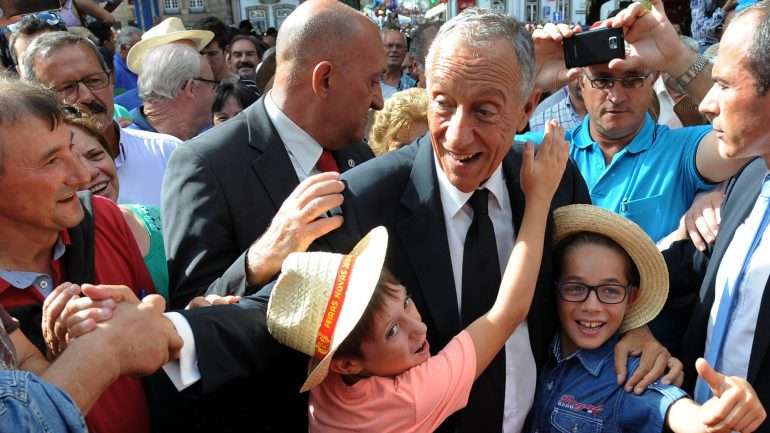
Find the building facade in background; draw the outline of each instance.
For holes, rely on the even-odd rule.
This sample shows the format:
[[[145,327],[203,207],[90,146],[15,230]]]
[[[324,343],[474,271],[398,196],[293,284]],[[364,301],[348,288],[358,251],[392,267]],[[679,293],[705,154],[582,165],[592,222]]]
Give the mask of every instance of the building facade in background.
[[[128,17],[132,17],[138,27],[147,29],[166,17],[177,16],[189,27],[204,17],[212,15],[231,25],[237,25],[241,20],[248,19],[254,27],[263,31],[270,27],[279,28],[285,19],[303,0],[128,0],[116,12],[116,18],[122,22]],[[548,22],[558,22],[588,25],[599,19],[602,9],[606,12],[626,4],[625,0],[340,0],[357,9],[371,10],[386,6],[390,10],[414,10],[427,11],[441,2],[446,3],[446,14],[449,18],[467,7],[476,7],[496,9],[525,22],[543,23]],[[671,22],[681,25],[683,29],[689,29],[689,0],[663,0]]]

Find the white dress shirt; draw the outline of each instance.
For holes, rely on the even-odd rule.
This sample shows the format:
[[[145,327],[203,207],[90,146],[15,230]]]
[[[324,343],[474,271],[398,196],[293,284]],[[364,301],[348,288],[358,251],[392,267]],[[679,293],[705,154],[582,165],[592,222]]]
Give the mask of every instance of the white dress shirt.
[[[311,136],[285,115],[274,103],[269,92],[264,101],[267,114],[274,126],[286,149],[293,167],[300,182],[312,175],[320,173],[315,168],[324,148]]]
[[[503,421],[503,433],[517,433],[521,431],[526,417],[533,403],[536,384],[536,366],[530,343],[527,324],[525,320],[505,343],[506,382]],[[463,255],[465,238],[473,217],[473,211],[467,202],[473,193],[463,193],[451,184],[434,158],[440,194],[457,298],[458,312],[461,308]],[[488,213],[494,227],[501,276],[503,274],[514,245],[514,231],[510,198],[500,165],[484,185],[490,192],[488,206]]]
[[[738,289],[738,297],[725,334],[722,354],[715,369],[726,375],[746,378],[753,344],[755,331],[763,294],[770,272],[770,230],[765,230],[748,266],[743,280]],[[760,197],[747,218],[737,229],[722,259],[715,282],[715,299],[710,314],[707,330],[706,348],[708,348],[711,340],[712,332],[727,279],[736,279],[756,233],[765,210],[765,206]]]
[[[300,182],[310,176],[319,173],[315,166],[323,150],[320,144],[291,120],[277,107],[268,93],[264,101],[268,116],[285,146],[296,175]],[[197,364],[194,336],[187,320],[179,313],[170,312],[165,315],[172,321],[184,343],[180,354],[179,361],[170,362],[162,367],[179,392],[200,380],[200,374]]]
[[[144,131],[136,129],[120,128],[119,145],[119,153],[115,159],[115,163],[119,180],[119,189],[118,204],[142,204],[148,206],[159,207],[162,182],[167,164],[172,153],[181,141],[175,137],[166,134]]]

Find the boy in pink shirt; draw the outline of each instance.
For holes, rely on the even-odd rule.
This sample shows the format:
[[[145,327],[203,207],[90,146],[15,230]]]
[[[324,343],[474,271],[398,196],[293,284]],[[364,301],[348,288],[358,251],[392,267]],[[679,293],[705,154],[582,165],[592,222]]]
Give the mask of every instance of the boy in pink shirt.
[[[435,356],[431,357],[424,323],[404,287],[383,266],[387,244],[387,231],[382,227],[375,228],[347,255],[317,252],[292,254],[284,262],[281,275],[272,293],[267,312],[268,329],[280,343],[312,356],[309,375],[301,391],[311,390],[309,414],[311,432],[351,431],[372,432],[427,432],[435,429],[451,414],[465,406],[474,380],[483,372],[528,312],[539,271],[545,227],[552,197],[561,179],[567,160],[567,148],[562,129],[553,121],[547,124],[545,138],[535,158],[533,146],[527,145],[520,174],[526,205],[521,228],[507,265],[495,303],[489,311],[472,323]]]

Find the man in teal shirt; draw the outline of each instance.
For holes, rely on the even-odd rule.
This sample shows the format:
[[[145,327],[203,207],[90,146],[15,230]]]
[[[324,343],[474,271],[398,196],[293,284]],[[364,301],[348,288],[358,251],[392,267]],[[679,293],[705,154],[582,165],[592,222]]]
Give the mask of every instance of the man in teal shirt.
[[[724,160],[718,153],[716,134],[708,125],[671,130],[666,125],[657,125],[647,112],[652,102],[653,94],[652,87],[659,72],[667,72],[673,77],[693,76],[685,89],[694,100],[700,101],[712,83],[710,76],[711,65],[674,37],[666,48],[677,51],[675,62],[661,62],[662,53],[651,50],[624,62],[624,70],[606,64],[571,70],[565,73],[561,42],[552,36],[555,30],[565,37],[572,36],[572,30],[563,24],[536,31],[533,36],[540,55],[551,55],[554,59],[550,64],[552,68],[561,67],[561,71],[540,71],[578,80],[587,110],[583,123],[565,134],[571,143],[571,155],[586,182],[594,204],[621,214],[639,224],[657,242],[676,229],[682,216],[690,206],[696,193],[710,188],[734,174],[746,161]],[[542,134],[531,133],[518,136],[518,140],[540,141]]]

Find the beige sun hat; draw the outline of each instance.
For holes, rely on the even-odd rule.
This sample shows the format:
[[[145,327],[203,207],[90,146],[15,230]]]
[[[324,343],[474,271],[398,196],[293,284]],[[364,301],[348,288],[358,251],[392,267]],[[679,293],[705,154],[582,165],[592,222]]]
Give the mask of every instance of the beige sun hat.
[[[669,291],[669,275],[663,256],[649,237],[636,223],[613,212],[592,205],[576,204],[562,207],[554,210],[554,241],[557,243],[571,235],[581,232],[590,232],[606,236],[620,245],[629,255],[639,271],[640,283],[636,300],[628,306],[622,323],[619,330],[621,333],[642,326],[655,318],[664,306]]]
[[[127,65],[133,73],[140,74],[142,65],[146,53],[153,48],[163,45],[183,40],[190,40],[195,46],[197,51],[203,50],[211,41],[214,37],[214,33],[207,30],[187,30],[181,20],[176,17],[170,17],[150,29],[142,35],[141,40],[134,45],[129,52],[127,58]]]
[[[388,242],[388,231],[381,226],[371,230],[353,249],[348,255],[320,252],[291,253],[283,263],[281,274],[272,291],[267,310],[267,326],[269,331],[278,342],[312,357],[307,379],[299,392],[305,392],[321,383],[326,377],[335,351],[355,327],[366,309],[378,282],[384,261]]]

